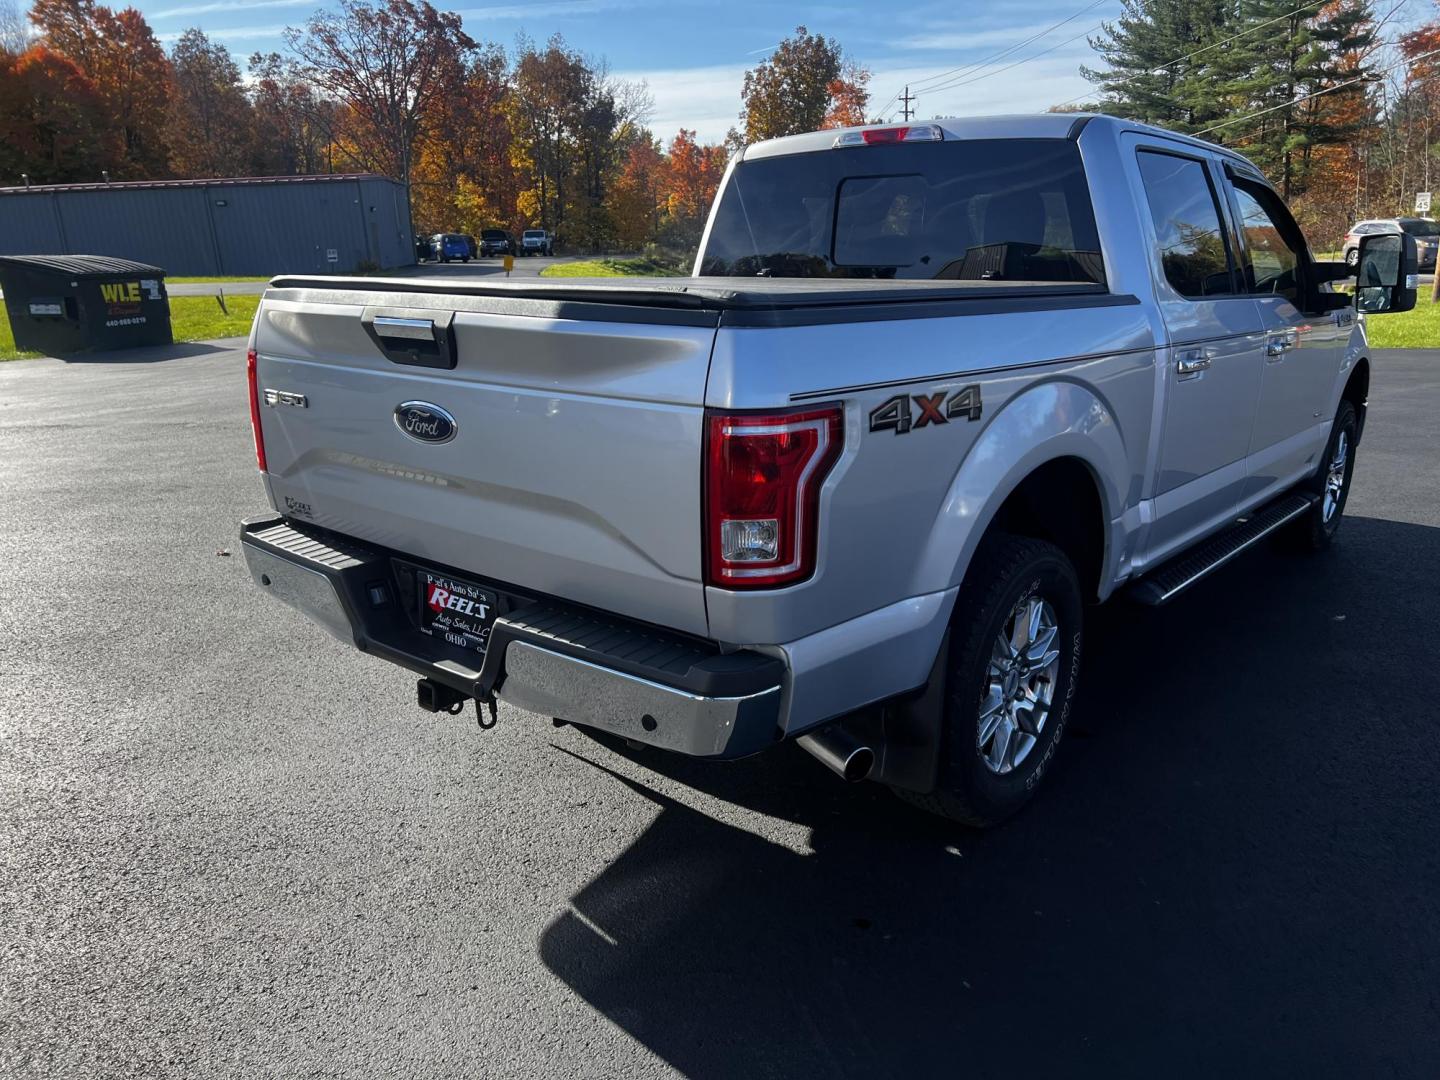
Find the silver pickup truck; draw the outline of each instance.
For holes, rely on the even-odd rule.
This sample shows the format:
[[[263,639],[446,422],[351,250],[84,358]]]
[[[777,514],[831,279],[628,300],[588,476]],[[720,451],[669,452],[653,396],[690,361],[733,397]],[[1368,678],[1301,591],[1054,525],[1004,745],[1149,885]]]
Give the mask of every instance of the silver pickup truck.
[[[593,282],[277,277],[255,317],[248,360],[252,422],[270,512],[242,524],[242,544],[254,581],[357,648],[416,672],[421,706],[456,713],[472,698],[483,725],[498,702],[683,754],[734,759],[793,738],[844,778],[878,780],[919,805],[967,823],[992,824],[1021,807],[1048,769],[1076,700],[1086,604],[1123,593],[1158,605],[1282,526],[1305,546],[1327,547],[1342,519],[1372,377],[1363,317],[1414,306],[1414,241],[1398,234],[1363,238],[1357,267],[1316,262],[1285,204],[1246,158],[1214,145],[1110,117],[1045,115],[817,132],[749,146],[729,164],[691,278]]]

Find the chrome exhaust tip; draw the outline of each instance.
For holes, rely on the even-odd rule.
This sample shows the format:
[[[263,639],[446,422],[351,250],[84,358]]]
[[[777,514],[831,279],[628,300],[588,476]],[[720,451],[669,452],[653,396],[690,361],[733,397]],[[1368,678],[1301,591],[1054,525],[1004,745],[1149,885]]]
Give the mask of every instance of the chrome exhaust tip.
[[[799,746],[844,780],[848,782],[859,782],[869,777],[875,765],[875,754],[873,749],[838,725],[801,736],[796,740]]]

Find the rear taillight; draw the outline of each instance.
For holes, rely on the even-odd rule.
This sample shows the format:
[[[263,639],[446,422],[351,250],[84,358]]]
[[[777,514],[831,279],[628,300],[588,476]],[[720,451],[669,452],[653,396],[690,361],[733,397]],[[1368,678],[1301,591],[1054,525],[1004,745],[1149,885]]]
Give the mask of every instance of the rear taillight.
[[[839,405],[781,413],[707,414],[704,512],[706,583],[729,589],[776,587],[806,578],[815,571],[820,486],[840,455],[843,438],[843,415]]]
[[[249,393],[250,413],[257,463],[260,471],[267,472],[267,467],[261,422],[256,350],[248,349],[246,362]]]

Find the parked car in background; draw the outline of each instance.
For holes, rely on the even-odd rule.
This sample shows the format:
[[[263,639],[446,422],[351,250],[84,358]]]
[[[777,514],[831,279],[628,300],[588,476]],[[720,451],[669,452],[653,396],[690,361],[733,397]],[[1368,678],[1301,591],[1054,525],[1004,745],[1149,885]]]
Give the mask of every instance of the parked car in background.
[[[522,234],[521,243],[521,255],[537,255],[552,256],[554,252],[554,246],[553,237],[545,229],[528,229]]]
[[[431,255],[431,238],[423,237],[416,237],[414,240],[414,250],[416,262],[419,263],[426,261]]]
[[[471,257],[471,246],[464,235],[452,233],[434,234],[431,240],[431,258],[436,261],[446,263],[456,260],[468,263]]]
[[[478,258],[478,244],[475,236],[468,234],[464,234],[464,238],[467,244],[471,258]]]
[[[499,229],[486,229],[481,232],[479,254],[483,257],[512,254],[516,253],[513,239],[509,233]]]
[[[1393,234],[1403,232],[1415,237],[1420,271],[1432,272],[1436,269],[1437,252],[1440,248],[1440,223],[1433,219],[1417,217],[1399,217],[1387,219],[1371,219],[1359,222],[1351,228],[1344,238],[1343,257],[1346,263],[1351,266],[1357,265],[1360,239],[1367,235]]]

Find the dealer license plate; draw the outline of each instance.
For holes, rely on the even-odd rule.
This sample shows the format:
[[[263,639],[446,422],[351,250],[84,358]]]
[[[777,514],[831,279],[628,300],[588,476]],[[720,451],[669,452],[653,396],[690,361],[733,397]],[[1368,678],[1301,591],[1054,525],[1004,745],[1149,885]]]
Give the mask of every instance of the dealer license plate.
[[[421,570],[416,576],[420,594],[420,626],[423,631],[443,638],[452,645],[484,654],[492,624],[496,616],[497,598],[495,593],[472,583]]]

